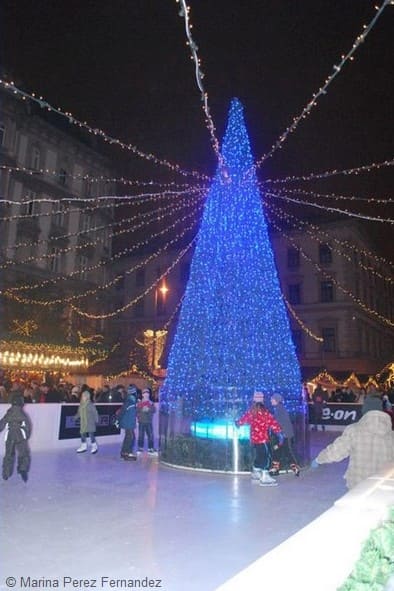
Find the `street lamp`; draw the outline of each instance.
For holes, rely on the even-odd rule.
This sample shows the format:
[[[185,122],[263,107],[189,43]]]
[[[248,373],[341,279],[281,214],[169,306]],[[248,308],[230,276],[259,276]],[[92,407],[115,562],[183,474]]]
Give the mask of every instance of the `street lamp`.
[[[161,297],[160,301],[164,311],[164,305],[166,298],[169,289],[164,279],[159,287],[156,287],[155,292],[154,320],[153,337],[153,343],[152,366],[152,371],[159,369],[157,350],[157,342],[159,335],[161,331],[157,330],[158,320],[158,316],[159,308],[158,310],[159,298],[159,294]]]

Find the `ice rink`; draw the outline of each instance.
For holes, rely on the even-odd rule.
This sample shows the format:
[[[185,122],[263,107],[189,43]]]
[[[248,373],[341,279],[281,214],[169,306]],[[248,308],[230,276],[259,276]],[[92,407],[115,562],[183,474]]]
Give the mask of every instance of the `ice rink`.
[[[347,462],[322,466],[315,470],[303,470],[297,479],[292,473],[278,477],[279,486],[266,488],[251,482],[249,476],[236,476],[175,469],[161,465],[156,457],[141,454],[137,462],[123,462],[119,456],[120,445],[106,444],[102,439],[97,455],[77,454],[73,449],[34,453],[28,484],[15,473],[9,481],[2,481],[1,500],[2,525],[1,542],[1,589],[9,589],[14,582],[6,577],[15,577],[14,589],[51,588],[70,589],[94,588],[103,590],[126,588],[157,588],[167,591],[211,591],[321,514],[346,492],[343,476]],[[311,432],[312,457],[340,433],[332,432]],[[294,572],[294,589],[301,589],[302,573]],[[300,565],[308,563],[300,547]],[[34,579],[46,579],[46,584],[34,585]],[[77,583],[84,578],[88,583]]]

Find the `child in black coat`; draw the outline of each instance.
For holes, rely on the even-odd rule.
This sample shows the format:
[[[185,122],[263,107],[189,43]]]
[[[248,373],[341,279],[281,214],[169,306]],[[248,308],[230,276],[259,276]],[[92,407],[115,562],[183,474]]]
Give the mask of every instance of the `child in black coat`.
[[[23,410],[24,400],[23,395],[18,394],[14,394],[11,401],[11,408],[9,408],[4,416],[0,421],[0,432],[6,429],[5,442],[5,455],[3,460],[2,473],[3,479],[6,480],[12,475],[14,467],[16,452],[18,455],[17,466],[17,470],[24,482],[27,482],[30,465],[30,452],[28,442],[31,432],[31,425],[29,417]]]

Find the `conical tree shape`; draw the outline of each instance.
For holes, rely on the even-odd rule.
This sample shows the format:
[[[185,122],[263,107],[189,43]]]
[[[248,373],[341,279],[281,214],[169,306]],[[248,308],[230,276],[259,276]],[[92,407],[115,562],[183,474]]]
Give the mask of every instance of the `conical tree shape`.
[[[260,388],[268,394],[279,393],[285,396],[289,410],[296,410],[301,399],[301,377],[268,234],[266,221],[263,210],[241,103],[235,98],[231,104],[228,123],[222,146],[222,160],[208,194],[177,329],[169,356],[167,376],[160,395],[163,405],[171,409],[178,398],[182,398],[193,416],[219,416],[223,409],[220,401],[226,392],[233,392],[244,407],[249,401],[254,388]]]

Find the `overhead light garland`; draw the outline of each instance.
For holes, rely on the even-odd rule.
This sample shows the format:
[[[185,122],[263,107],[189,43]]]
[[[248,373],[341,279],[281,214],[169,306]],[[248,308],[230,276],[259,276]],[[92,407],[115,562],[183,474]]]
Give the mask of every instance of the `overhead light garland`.
[[[394,165],[394,158],[377,163],[373,163],[356,167],[341,170],[335,169],[318,173],[309,173],[305,175],[297,176],[294,175],[285,177],[281,179],[265,179],[262,185],[269,184],[278,184],[299,181],[306,181],[329,178],[333,176],[342,175],[348,176],[353,174],[356,175],[377,170]]]
[[[297,199],[277,193],[267,192],[266,194],[269,196],[281,199],[290,202],[305,205],[319,209],[329,212],[339,213],[347,216],[370,221],[383,223],[394,224],[394,219],[388,218],[383,218],[380,216],[371,216],[364,214],[348,211],[350,210],[344,209],[336,208],[328,206],[324,206],[316,203],[312,203],[308,201]]]
[[[68,304],[67,303],[85,298],[97,294],[101,291],[106,291],[111,287],[120,282],[126,275],[131,274],[139,269],[144,267],[150,262],[162,254],[166,252],[195,226],[195,222],[186,227],[178,235],[155,252],[142,261],[123,271],[122,275],[118,275],[113,279],[92,289],[85,290],[81,293],[70,296],[48,300],[38,300],[16,295],[13,292],[14,288],[4,291],[3,296],[28,305],[33,305],[50,306],[62,303]]]
[[[282,297],[285,303],[287,308],[291,315],[296,321],[305,333],[310,337],[315,340],[319,342],[323,342],[324,340],[323,338],[316,335],[312,332],[300,318],[296,313],[294,309],[291,305],[288,300],[282,292]]]
[[[324,194],[306,190],[298,188],[292,189],[284,188],[282,187],[279,194],[274,191],[270,194],[275,195],[285,195],[292,194],[296,195],[299,194],[313,197],[319,199],[319,198],[331,200],[342,201],[353,201],[362,202],[369,205],[370,204],[386,205],[392,203],[394,203],[394,199],[390,198],[361,197],[351,195],[338,195],[334,193]]]
[[[336,252],[351,262],[351,255],[348,253],[354,251],[371,259],[378,265],[385,265],[390,268],[394,267],[394,264],[381,257],[346,240],[341,240],[324,230],[321,226],[317,226],[309,222],[300,219],[278,207],[265,201],[264,206],[271,211],[282,220],[284,220],[303,232],[305,232],[315,240],[321,242],[321,238],[326,238],[331,243],[337,244],[339,248],[330,247]],[[366,265],[360,260],[358,265],[365,270],[370,272],[389,283],[393,283],[394,279],[392,276],[384,275],[371,265]]]
[[[293,122],[291,124],[273,145],[270,150],[255,163],[254,168],[258,168],[279,149],[281,149],[288,136],[296,130],[300,122],[308,116],[311,112],[312,108],[316,106],[319,98],[327,94],[327,89],[348,61],[354,60],[354,54],[358,49],[374,26],[386,7],[391,4],[391,0],[384,0],[381,6],[374,6],[377,12],[371,20],[368,25],[363,25],[363,30],[356,38],[350,51],[342,55],[339,63],[333,66],[333,71],[326,79],[322,87],[319,88],[318,92],[314,93],[311,100],[307,104],[299,115],[293,118]]]
[[[18,96],[23,100],[29,100],[38,104],[41,108],[59,115],[68,120],[69,123],[87,131],[91,135],[99,137],[109,144],[118,146],[122,149],[130,152],[141,158],[154,163],[154,164],[161,165],[169,169],[173,172],[185,176],[191,176],[208,181],[209,177],[196,171],[188,171],[182,168],[177,164],[172,163],[166,160],[159,159],[152,153],[146,154],[133,145],[112,137],[102,130],[97,128],[93,128],[86,123],[88,122],[82,122],[75,118],[70,112],[66,112],[59,108],[54,107],[47,102],[42,96],[36,97],[34,93],[30,94],[22,90],[15,86],[14,82],[10,82],[0,79],[0,84],[5,89],[11,93]]]
[[[290,236],[286,233],[271,219],[271,224],[299,251],[302,257],[315,267],[324,277],[332,282],[335,286],[352,300],[367,313],[384,324],[394,328],[394,322],[390,319],[380,314],[375,310],[371,309],[349,290],[345,288],[331,275],[308,255],[305,252],[299,244]]]
[[[112,261],[121,258],[124,254],[129,254],[134,251],[145,245],[147,245],[150,239],[161,236],[176,227],[176,225],[183,222],[189,218],[194,216],[196,212],[193,212],[177,219],[174,223],[146,239],[144,239],[118,252],[107,260],[101,261],[95,265],[84,268],[85,272],[96,270]],[[52,285],[80,274],[80,270],[78,269],[66,275],[61,275],[48,279],[42,281],[33,285],[30,284],[7,288],[6,290],[0,290],[0,294],[9,297],[15,297],[14,293],[18,292],[35,289],[48,285]]]
[[[150,293],[170,272],[180,261],[189,250],[195,242],[196,238],[193,238],[185,248],[181,250],[179,254],[170,266],[158,277],[156,281],[135,298],[126,304],[111,312],[104,314],[93,314],[83,311],[72,304],[70,306],[78,315],[92,319],[105,319],[119,315],[134,305],[140,300]]]
[[[37,256],[33,255],[22,260],[8,259],[0,266],[0,269],[43,260],[50,260],[64,254],[70,252],[83,250],[90,246],[96,246],[101,243],[105,242],[107,238],[109,239],[134,232],[152,223],[155,223],[158,219],[162,220],[167,216],[183,210],[185,206],[195,205],[196,201],[188,200],[175,206],[171,204],[153,211],[146,212],[145,214],[140,214],[119,222],[111,223],[105,226],[102,226],[98,229],[105,229],[112,226],[122,224],[128,221],[133,221],[139,218],[145,218],[140,223],[130,227],[124,228],[112,233],[108,234],[108,237],[100,236],[93,240],[89,240],[82,243],[73,245],[66,247],[56,247],[56,251]],[[74,233],[73,236],[78,235],[81,233]],[[51,239],[51,244],[55,241]],[[71,237],[70,233],[67,237]],[[159,213],[159,219],[157,216]]]
[[[85,174],[74,174],[68,173],[66,177],[75,180],[83,180],[93,184],[96,183],[117,184],[140,187],[153,186],[160,187],[163,189],[172,189],[176,188],[181,189],[187,189],[193,186],[188,183],[181,183],[169,182],[165,183],[153,180],[147,181],[143,181],[124,178],[126,177],[106,177],[102,175],[97,177]],[[53,176],[57,178],[61,176],[60,170],[55,170],[39,168],[36,169],[20,166],[0,165],[0,170],[11,173],[16,172],[26,174],[30,176]],[[202,189],[206,185],[201,185]]]

